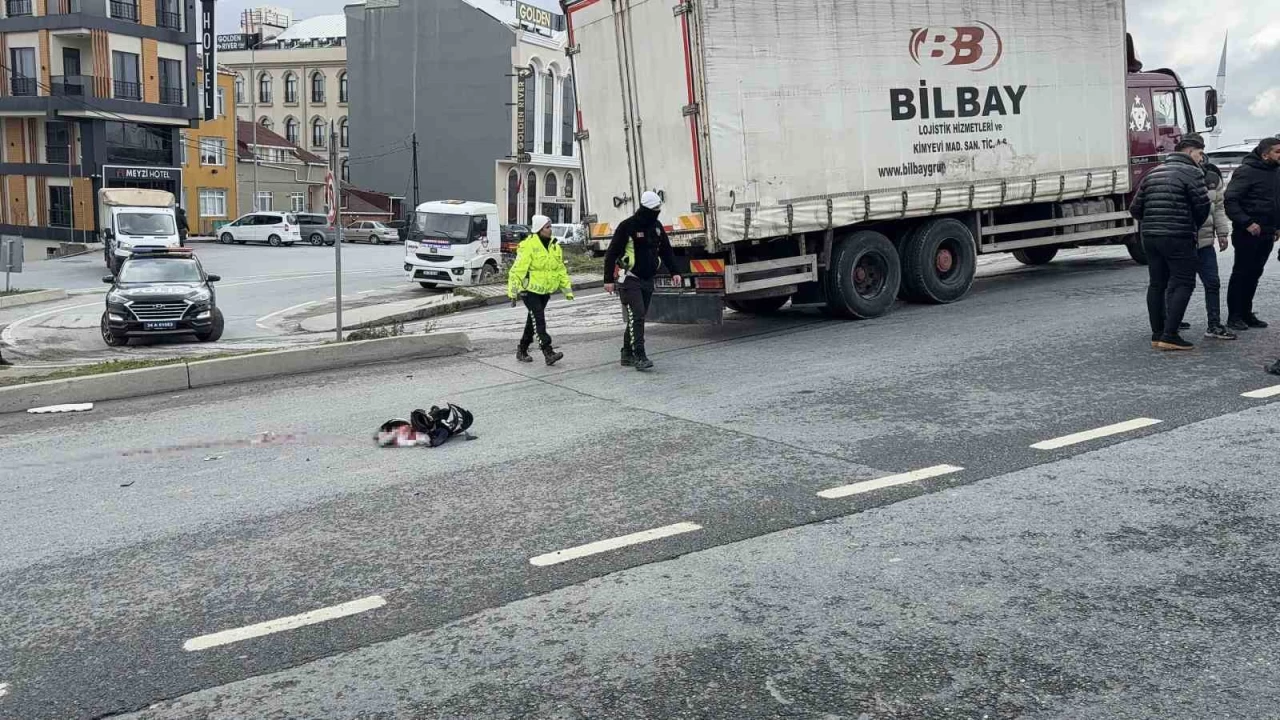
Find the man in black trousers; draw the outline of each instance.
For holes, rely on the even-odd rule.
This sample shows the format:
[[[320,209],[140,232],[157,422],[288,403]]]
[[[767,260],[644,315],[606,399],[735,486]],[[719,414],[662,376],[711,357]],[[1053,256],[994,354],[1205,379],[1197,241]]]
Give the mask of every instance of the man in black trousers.
[[[1148,257],[1150,280],[1147,299],[1153,348],[1172,351],[1193,349],[1194,345],[1179,336],[1179,328],[1194,289],[1198,263],[1197,245],[1199,229],[1210,215],[1211,205],[1202,168],[1205,144],[1198,134],[1188,134],[1176,145],[1175,150],[1162,165],[1151,171],[1142,182],[1130,210],[1139,223],[1142,243]]]
[[[1238,331],[1269,326],[1253,313],[1253,300],[1261,277],[1280,230],[1280,137],[1263,139],[1253,153],[1245,157],[1241,166],[1236,169],[1226,192],[1225,207],[1233,226],[1232,242],[1235,249],[1235,258],[1227,294],[1228,328]]]

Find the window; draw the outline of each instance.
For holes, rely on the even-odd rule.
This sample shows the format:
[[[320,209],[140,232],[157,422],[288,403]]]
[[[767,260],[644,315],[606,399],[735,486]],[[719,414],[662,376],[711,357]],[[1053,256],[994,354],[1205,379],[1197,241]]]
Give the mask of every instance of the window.
[[[1174,92],[1162,91],[1157,91],[1152,94],[1156,128],[1176,128],[1183,133],[1189,132],[1189,128],[1179,109],[1177,96]]]
[[[295,192],[290,194],[290,203],[291,211],[295,213],[305,212],[307,208],[306,195],[303,193]]]
[[[182,27],[181,16],[179,6],[179,0],[158,0],[157,7],[157,25],[162,28],[179,31],[181,31]]]
[[[344,118],[340,121],[339,130],[340,147],[345,149],[349,147],[349,126],[347,118]]]
[[[574,85],[571,77],[566,77],[563,82],[562,99],[561,154],[566,157],[572,157],[574,153],[574,131],[576,112]]]
[[[32,0],[6,0],[6,16],[10,18],[25,16],[31,16],[33,12]]]
[[[158,60],[159,76],[159,96],[161,104],[172,105],[183,105],[182,70],[181,61],[161,58]]]
[[[553,140],[554,130],[555,77],[554,70],[549,70],[544,80],[543,97],[543,114],[544,118],[543,129],[543,153],[548,155],[552,154],[554,146]]]
[[[547,171],[545,178],[545,183],[544,192],[546,197],[556,197],[558,190],[558,182],[556,174],[552,171]]]
[[[188,144],[189,140],[188,135],[184,132],[180,132],[180,148],[179,152],[180,158],[180,165],[184,166],[188,164],[189,160],[188,155]]]
[[[70,144],[70,123],[46,121],[45,125],[46,145],[46,162],[50,163],[69,164],[71,159]]]
[[[270,191],[259,191],[256,196],[255,211],[262,212],[266,212],[271,210],[273,203],[273,193]]]
[[[348,103],[348,76],[346,72],[341,72],[338,79],[339,85],[339,103]]]
[[[296,74],[290,72],[285,75],[284,81],[285,93],[284,102],[290,104],[296,104],[298,101],[298,79]]]
[[[245,104],[245,81],[243,76],[238,74],[235,80],[235,98],[237,104]]]
[[[529,171],[527,177],[527,186],[526,188],[527,200],[526,204],[528,221],[531,222],[534,215],[538,214],[537,191],[537,174],[533,171]]]
[[[573,200],[575,188],[574,189],[575,179],[573,173],[566,173],[564,187],[564,198]]]
[[[216,91],[215,96],[215,117],[226,117],[226,96],[224,88],[219,87]]]
[[[35,48],[11,48],[10,53],[10,65],[12,72],[11,90],[13,96],[37,96],[37,85],[36,54]]]
[[[525,113],[525,146],[519,150],[525,153],[533,153],[536,146],[535,139],[537,112],[537,79],[539,75],[536,65],[531,64],[528,70],[528,76],[520,81],[524,84],[524,95],[526,104]]]
[[[321,104],[325,102],[325,89],[326,79],[322,71],[315,71],[311,77],[311,95],[312,103]]]
[[[259,75],[258,86],[258,99],[259,103],[268,104],[272,103],[272,93],[273,85],[271,75],[265,72]]]
[[[518,222],[519,204],[519,173],[514,169],[509,172],[507,180],[507,224],[514,224]]]
[[[325,139],[326,130],[324,118],[317,117],[312,122],[312,146],[318,148],[322,148],[326,146]]]
[[[175,152],[173,145],[179,138],[179,131],[171,127],[149,125],[125,122],[105,121],[104,126],[106,145],[106,160],[108,164],[126,164],[172,166],[179,157]]]
[[[269,130],[273,129],[274,125],[270,118],[266,116],[262,116],[259,121],[260,126]]]
[[[113,51],[113,87],[115,99],[141,100],[141,88],[139,76],[139,55],[118,51]]]
[[[285,121],[285,138],[291,143],[297,145],[300,141],[300,123],[296,118],[288,117]]]
[[[49,225],[53,227],[70,227],[72,223],[72,190],[70,186],[50,186],[48,190],[49,194]]]
[[[206,137],[200,139],[201,165],[222,166],[226,164],[226,143],[224,138],[216,137]]]
[[[113,18],[135,22],[139,22],[139,14],[137,0],[110,0],[110,13]]]
[[[344,158],[341,164],[341,171],[340,175],[343,182],[350,182],[350,177],[349,164],[348,160]]]
[[[227,191],[223,189],[203,189],[199,189],[199,213],[202,218],[222,218],[227,217]]]

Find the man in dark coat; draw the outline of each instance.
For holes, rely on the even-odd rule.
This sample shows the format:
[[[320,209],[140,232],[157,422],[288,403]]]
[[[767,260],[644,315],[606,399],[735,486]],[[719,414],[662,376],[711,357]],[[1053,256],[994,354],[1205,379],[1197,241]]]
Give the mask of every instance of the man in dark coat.
[[[1189,134],[1182,139],[1165,162],[1145,177],[1133,201],[1131,213],[1139,223],[1142,242],[1148,256],[1150,280],[1147,299],[1153,347],[1162,350],[1190,350],[1195,346],[1179,336],[1179,329],[1194,289],[1198,266],[1197,243],[1199,230],[1211,213],[1211,204],[1201,166],[1204,156],[1204,141],[1199,135]]]
[[[1233,226],[1232,243],[1235,249],[1235,258],[1227,295],[1228,328],[1239,331],[1254,328],[1265,328],[1269,324],[1257,318],[1253,311],[1253,300],[1267,261],[1280,231],[1280,138],[1269,138],[1261,141],[1253,153],[1245,157],[1241,166],[1236,169],[1226,192],[1225,207]]]

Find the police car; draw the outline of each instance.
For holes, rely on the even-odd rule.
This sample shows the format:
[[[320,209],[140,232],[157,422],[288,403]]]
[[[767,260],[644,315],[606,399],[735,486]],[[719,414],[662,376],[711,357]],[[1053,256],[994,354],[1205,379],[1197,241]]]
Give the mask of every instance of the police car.
[[[106,308],[101,320],[101,335],[106,344],[113,347],[126,345],[131,338],[180,335],[194,335],[202,342],[216,341],[221,337],[224,326],[223,316],[217,307],[213,285],[221,277],[206,273],[190,248],[168,248],[155,251],[138,251],[125,261],[116,276],[105,276],[102,281],[112,286],[106,297]]]

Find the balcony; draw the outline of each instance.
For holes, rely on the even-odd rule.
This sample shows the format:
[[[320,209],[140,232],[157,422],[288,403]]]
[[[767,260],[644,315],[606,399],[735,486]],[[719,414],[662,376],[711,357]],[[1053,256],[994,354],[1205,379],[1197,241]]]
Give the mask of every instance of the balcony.
[[[183,89],[179,87],[167,87],[161,86],[159,90],[160,103],[167,105],[175,105],[180,106],[184,104]]]
[[[49,15],[65,15],[81,13],[81,0],[48,0],[47,11]]]
[[[95,77],[83,75],[72,75],[70,76],[52,76],[51,81],[51,95],[58,97],[95,97],[94,84]]]
[[[113,96],[117,99],[138,101],[142,99],[140,83],[117,80],[113,82]]]
[[[7,17],[11,17],[29,16],[33,15],[33,0],[6,0],[5,4]]]
[[[139,14],[138,5],[134,2],[123,0],[110,0],[110,13],[112,18],[133,22],[139,22]]]
[[[159,27],[178,31],[182,31],[182,23],[181,14],[172,12],[162,11],[157,13],[157,20]]]
[[[46,149],[46,162],[50,164],[68,164],[70,161],[70,149],[65,146],[48,146]]]
[[[34,78],[16,76],[11,78],[11,95],[16,97],[29,96],[37,96],[38,81]]]

